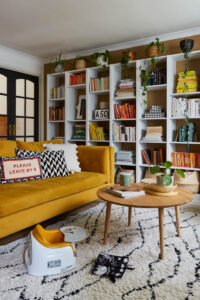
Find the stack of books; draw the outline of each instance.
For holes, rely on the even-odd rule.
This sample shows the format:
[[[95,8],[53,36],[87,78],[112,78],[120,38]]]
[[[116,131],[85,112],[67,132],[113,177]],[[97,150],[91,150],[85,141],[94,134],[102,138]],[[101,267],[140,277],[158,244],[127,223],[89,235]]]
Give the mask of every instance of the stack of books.
[[[69,85],[73,85],[84,84],[86,83],[86,72],[82,72],[78,73],[74,75],[70,75],[69,78]]]
[[[163,142],[163,127],[161,126],[151,126],[153,127],[147,126],[147,129],[145,137],[142,138],[141,142],[148,143],[156,143]]]
[[[61,86],[53,88],[50,88],[50,99],[60,99],[65,97],[65,89],[64,85],[61,85]]]
[[[197,136],[195,130],[195,125],[193,123],[189,123],[189,125],[184,125],[180,126],[178,130],[175,138],[175,143],[176,141],[181,142],[192,142],[197,141]]]
[[[200,153],[196,153],[178,152],[172,152],[171,154],[171,158],[172,166],[181,167],[196,168],[200,168]]]
[[[159,165],[165,162],[165,150],[161,148],[159,149],[145,149],[141,150],[142,158],[143,156],[143,161],[145,164],[152,165]]]
[[[90,81],[90,89],[91,93],[93,91],[109,90],[109,77],[104,77],[100,78],[91,78]]]
[[[133,104],[125,103],[124,105],[114,104],[114,111],[115,119],[123,119],[136,118],[136,113],[135,104]]]
[[[189,117],[200,117],[200,98],[187,99],[185,98],[172,98],[171,107],[171,116],[174,117],[182,117],[186,115]]]
[[[72,137],[72,139],[79,140],[85,140],[85,124],[75,124],[74,129],[74,133]]]
[[[124,141],[131,142],[135,142],[136,138],[136,129],[135,127],[131,127],[122,125],[119,125],[115,123],[112,124],[113,128],[113,141],[118,142],[126,142]]]
[[[198,81],[196,71],[189,71],[187,72],[180,72],[179,74],[177,88],[176,86],[177,93],[195,92],[197,92],[198,88]]]
[[[118,83],[117,89],[115,95],[116,98],[131,97],[135,97],[136,91],[135,87],[136,85],[135,80],[131,79],[123,79],[125,80],[120,80]]]
[[[125,163],[130,163],[135,164],[136,160],[136,152],[135,150],[131,151],[125,150],[121,150],[117,152],[116,153],[115,155],[116,163],[122,164]]]
[[[64,112],[64,106],[59,106],[61,107],[49,107],[49,121],[63,120],[65,119]]]
[[[89,126],[90,136],[91,140],[99,140],[103,141],[104,140],[108,140],[109,138],[109,134],[107,129],[103,127],[100,127],[94,124],[90,124]]]
[[[124,198],[129,198],[141,196],[145,195],[145,191],[142,190],[138,191],[131,191],[127,190],[127,191],[116,190],[111,188],[112,187],[107,187],[106,192],[107,190],[107,192],[119,197]]]
[[[166,116],[166,114],[165,114],[163,106],[156,105],[152,105],[148,111],[147,109],[144,115],[145,118],[162,118]]]

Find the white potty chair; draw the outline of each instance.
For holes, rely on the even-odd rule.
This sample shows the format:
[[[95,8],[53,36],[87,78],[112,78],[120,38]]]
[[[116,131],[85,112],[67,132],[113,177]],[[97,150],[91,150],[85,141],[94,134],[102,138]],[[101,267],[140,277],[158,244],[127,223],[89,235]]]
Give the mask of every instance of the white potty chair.
[[[26,250],[25,255],[25,262],[27,266],[28,272],[30,275],[37,276],[53,275],[68,271],[75,267],[76,263],[76,256],[74,243],[69,243],[64,241],[64,234],[58,229],[46,230],[40,225],[36,225],[34,229],[30,232],[31,237],[31,241],[29,246]]]

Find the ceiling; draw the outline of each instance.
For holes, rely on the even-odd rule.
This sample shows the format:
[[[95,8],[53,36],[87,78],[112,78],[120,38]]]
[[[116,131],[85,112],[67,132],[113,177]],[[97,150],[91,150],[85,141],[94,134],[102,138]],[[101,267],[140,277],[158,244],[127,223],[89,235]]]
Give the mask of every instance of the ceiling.
[[[30,54],[46,58],[54,56],[62,49],[64,53],[70,53],[83,51],[88,49],[102,47],[117,43],[132,41],[156,35],[184,30],[200,26],[200,0],[95,0],[9,0],[0,0],[0,45],[23,51]]]

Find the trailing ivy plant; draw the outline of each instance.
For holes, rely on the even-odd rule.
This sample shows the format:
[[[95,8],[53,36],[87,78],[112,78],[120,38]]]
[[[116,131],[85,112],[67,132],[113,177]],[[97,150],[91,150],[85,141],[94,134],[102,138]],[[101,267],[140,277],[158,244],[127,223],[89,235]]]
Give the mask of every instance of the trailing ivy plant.
[[[162,43],[161,43],[159,38],[155,38],[155,41],[153,41],[146,46],[145,49],[148,49],[152,47],[152,46],[156,46],[161,54],[166,51],[167,51],[167,49],[163,41]]]
[[[99,53],[97,52],[91,55],[92,63],[93,61],[94,66],[100,66],[102,65],[97,62],[98,58],[102,57],[103,58],[103,62],[104,62],[106,63],[101,66],[105,69],[107,68],[107,63],[111,57],[110,52],[107,50],[106,49],[104,53]]]
[[[160,168],[160,166],[155,166],[150,168],[150,170],[151,174],[155,174],[160,172],[164,173],[160,176],[162,176],[162,181],[163,185],[168,186],[172,184],[172,177],[169,173],[170,169],[172,165],[173,164],[169,161],[165,161],[167,162],[162,163],[162,166],[165,168]],[[176,172],[183,178],[185,178],[185,175],[183,171],[179,169],[177,169]]]
[[[122,52],[122,57],[120,61],[122,68],[122,69],[127,70],[129,69],[129,65],[128,64],[131,57],[129,54],[130,50],[127,50]]]
[[[147,100],[145,99],[147,92],[148,81],[151,79],[151,75],[152,71],[156,68],[157,63],[157,59],[154,57],[153,56],[150,60],[146,61],[146,66],[148,66],[144,69],[143,70],[141,66],[139,67],[140,71],[140,77],[143,84],[142,88],[143,88],[142,94],[143,98],[143,104],[147,104]]]

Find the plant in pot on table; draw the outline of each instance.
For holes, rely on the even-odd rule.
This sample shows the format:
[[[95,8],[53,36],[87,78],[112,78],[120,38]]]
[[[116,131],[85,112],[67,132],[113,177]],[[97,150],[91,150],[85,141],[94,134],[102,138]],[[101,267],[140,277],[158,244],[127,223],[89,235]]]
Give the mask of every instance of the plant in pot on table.
[[[163,174],[156,177],[158,185],[167,186],[173,185],[173,175],[170,174],[170,169],[172,165],[173,164],[169,161],[166,161],[166,162],[162,164],[164,168],[160,168],[160,166],[155,166],[151,168],[150,169],[151,174],[157,174],[155,173],[163,172]],[[183,171],[179,169],[176,170],[180,177],[185,178],[185,175]]]

